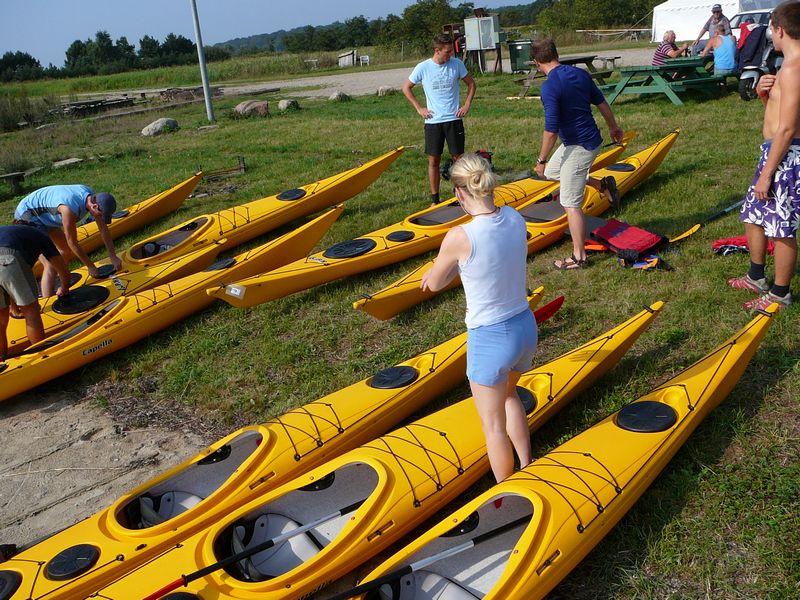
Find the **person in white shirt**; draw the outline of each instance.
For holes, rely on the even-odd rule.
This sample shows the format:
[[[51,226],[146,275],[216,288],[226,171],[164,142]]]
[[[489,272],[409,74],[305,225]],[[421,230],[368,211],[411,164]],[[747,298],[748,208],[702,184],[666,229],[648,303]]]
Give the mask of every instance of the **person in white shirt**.
[[[465,154],[452,166],[451,177],[457,200],[472,220],[448,231],[433,266],[423,275],[421,286],[423,290],[439,291],[460,274],[467,301],[466,325],[468,329],[467,350],[467,375],[486,439],[488,459],[498,483],[513,473],[515,450],[522,468],[531,462],[530,434],[525,410],[516,390],[516,385],[522,373],[530,369],[537,345],[538,335],[536,322],[527,300],[527,231],[523,217],[510,206],[495,207],[494,195],[497,179],[488,161],[476,154]]]

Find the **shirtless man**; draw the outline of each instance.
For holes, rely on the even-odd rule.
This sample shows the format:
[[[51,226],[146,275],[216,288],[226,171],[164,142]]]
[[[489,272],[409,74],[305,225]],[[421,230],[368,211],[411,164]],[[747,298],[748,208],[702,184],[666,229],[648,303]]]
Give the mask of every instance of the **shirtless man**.
[[[776,50],[783,52],[784,61],[778,75],[765,75],[760,78],[756,90],[765,106],[762,152],[752,184],[748,190],[740,215],[748,240],[751,264],[748,274],[728,280],[730,286],[737,289],[747,289],[760,294],[758,298],[743,304],[749,310],[763,309],[776,301],[782,308],[791,304],[790,282],[796,268],[797,254],[797,231],[800,220],[800,1],[790,0],[779,5],[773,12],[770,26]],[[771,287],[768,283],[764,271],[768,238],[775,242],[775,278]]]

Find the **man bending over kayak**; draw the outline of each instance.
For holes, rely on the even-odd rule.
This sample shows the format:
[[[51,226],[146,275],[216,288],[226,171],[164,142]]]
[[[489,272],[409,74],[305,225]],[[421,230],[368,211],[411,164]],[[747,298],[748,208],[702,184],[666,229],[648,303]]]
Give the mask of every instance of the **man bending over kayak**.
[[[34,226],[49,235],[66,263],[72,256],[76,257],[86,266],[91,277],[97,278],[99,274],[97,267],[80,246],[77,237],[77,223],[89,213],[96,220],[100,235],[108,251],[111,263],[117,271],[121,268],[123,262],[117,257],[108,227],[116,207],[116,201],[110,193],[94,193],[91,188],[84,185],[55,185],[41,188],[26,196],[19,204],[14,215],[14,224]],[[55,270],[48,261],[42,261],[44,268],[41,284],[43,298],[51,296],[55,289]]]

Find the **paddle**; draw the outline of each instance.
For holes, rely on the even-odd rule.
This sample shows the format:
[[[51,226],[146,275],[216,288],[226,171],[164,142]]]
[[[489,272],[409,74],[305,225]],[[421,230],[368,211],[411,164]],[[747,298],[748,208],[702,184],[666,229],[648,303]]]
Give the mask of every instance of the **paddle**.
[[[564,302],[564,296],[562,295],[546,304],[534,311],[534,316],[537,324],[540,324],[547,320],[551,317],[560,309]]]
[[[439,560],[453,556],[514,529],[530,521],[532,515],[527,515],[479,535],[461,544],[444,550],[431,556],[409,564],[376,579],[362,584],[332,597],[328,600],[343,600],[368,592],[421,569]]]
[[[701,222],[696,224],[683,233],[670,239],[669,241],[671,244],[684,239],[695,233],[705,225],[726,215],[742,205],[744,203],[744,199],[743,199],[735,203],[708,217]]]
[[[187,575],[184,575],[155,592],[145,597],[144,600],[156,600],[174,590],[187,585],[191,582],[257,553],[270,548],[293,537],[306,532],[324,523],[340,516],[357,510],[368,498],[364,498],[327,515],[319,518],[311,522],[239,552]]]

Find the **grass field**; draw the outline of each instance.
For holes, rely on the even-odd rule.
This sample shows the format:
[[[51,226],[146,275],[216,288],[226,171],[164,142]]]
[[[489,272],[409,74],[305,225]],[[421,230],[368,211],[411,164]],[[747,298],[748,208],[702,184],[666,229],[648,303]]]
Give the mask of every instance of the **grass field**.
[[[553,593],[551,598],[787,598],[800,596],[799,527],[800,340],[796,307],[780,313],[740,384],[697,431],[621,523]],[[237,99],[215,101],[219,129],[206,130],[203,104],[98,122],[65,122],[45,130],[26,130],[0,136],[0,155],[23,156],[33,166],[74,156],[87,159],[70,169],[40,171],[25,181],[26,191],[54,183],[84,182],[99,190],[112,190],[122,205],[139,201],[186,178],[199,167],[210,170],[235,166],[238,155],[245,156],[249,170],[243,175],[200,185],[201,197],[189,199],[175,214],[117,242],[119,248],[201,213],[235,205],[335,174],[398,145],[412,146],[376,183],[351,201],[320,247],[355,237],[396,221],[428,204],[421,124],[401,94],[384,97],[359,97],[346,104],[304,99],[301,110],[276,113],[269,119],[232,119],[230,113]],[[463,330],[463,292],[450,292],[384,323],[350,308],[360,294],[375,291],[431,257],[427,255],[390,267],[322,286],[244,311],[221,303],[100,362],[46,385],[80,399],[88,393],[107,406],[125,394],[141,406],[169,407],[179,418],[203,418],[223,430],[259,421],[354,382],[436,344]],[[727,288],[725,280],[747,270],[747,255],[719,257],[711,252],[711,241],[743,232],[735,216],[730,214],[662,254],[674,271],[622,269],[611,256],[597,255],[588,270],[566,273],[553,270],[552,261],[570,253],[567,241],[529,258],[529,286],[546,285],[547,299],[566,294],[565,308],[542,328],[538,365],[615,325],[655,300],[666,300],[666,309],[619,366],[533,436],[535,455],[541,454],[668,378],[738,330],[750,318],[740,305],[751,296]],[[730,94],[716,100],[690,98],[682,109],[660,99],[623,99],[613,106],[621,126],[639,132],[630,150],[642,149],[678,126],[683,132],[657,173],[628,195],[615,217],[670,236],[741,198],[751,179],[760,141],[761,105]],[[478,91],[467,124],[467,149],[490,149],[500,176],[529,169],[538,152],[543,126],[539,101],[505,100],[519,91],[512,75],[478,76]],[[182,127],[175,133],[148,140],[138,135],[143,126],[161,115],[176,118]],[[8,223],[19,199],[0,189],[0,222]],[[466,383],[429,407],[431,411],[468,395]],[[487,475],[475,493],[492,483]],[[35,403],[36,390],[24,396]],[[797,278],[792,291],[800,298]]]

